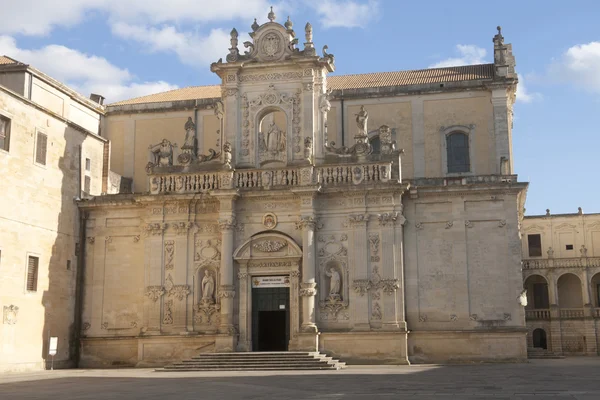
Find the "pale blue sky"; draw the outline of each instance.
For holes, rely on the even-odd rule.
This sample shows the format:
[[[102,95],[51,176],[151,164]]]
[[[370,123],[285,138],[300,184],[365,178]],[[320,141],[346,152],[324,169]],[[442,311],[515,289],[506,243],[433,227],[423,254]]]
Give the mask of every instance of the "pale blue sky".
[[[336,57],[337,74],[416,69],[439,65],[492,62],[492,40],[497,25],[501,25],[506,42],[512,43],[521,82],[515,112],[513,143],[516,170],[521,180],[530,182],[526,207],[528,215],[541,214],[549,207],[553,213],[576,212],[579,205],[586,212],[600,212],[598,178],[600,141],[596,117],[600,110],[600,1],[483,1],[319,0],[276,1],[254,0],[126,0],[32,0],[11,3],[10,9],[3,8],[3,23],[0,27],[0,52],[32,65],[87,95],[91,92],[104,94],[110,102],[178,87],[219,83],[217,77],[209,72],[209,63],[227,54],[229,32],[234,25],[241,34],[249,31],[254,17],[261,23],[266,21],[268,6],[273,4],[280,23],[290,14],[298,36],[302,41],[305,22],[310,21],[314,28],[314,40],[319,50],[325,43]]]

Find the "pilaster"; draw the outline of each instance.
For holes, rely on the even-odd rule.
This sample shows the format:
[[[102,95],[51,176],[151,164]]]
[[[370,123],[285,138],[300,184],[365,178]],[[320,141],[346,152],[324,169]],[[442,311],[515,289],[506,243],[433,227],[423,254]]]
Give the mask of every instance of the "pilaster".
[[[348,216],[348,225],[352,230],[353,242],[353,251],[350,252],[350,262],[354,264],[354,285],[355,295],[350,304],[354,304],[353,311],[355,323],[353,329],[355,331],[366,331],[370,330],[369,315],[369,291],[370,285],[368,268],[369,264],[368,255],[369,244],[368,240],[367,225],[369,218],[369,214],[356,214]],[[360,284],[366,282],[366,286]]]
[[[509,107],[509,96],[507,87],[497,88],[492,90],[492,100],[494,122],[495,148],[495,167],[492,172],[508,175],[512,174],[513,168],[511,143],[510,142],[510,132],[511,128],[509,123],[510,119],[509,114],[511,111]],[[501,166],[506,164],[507,168]]]

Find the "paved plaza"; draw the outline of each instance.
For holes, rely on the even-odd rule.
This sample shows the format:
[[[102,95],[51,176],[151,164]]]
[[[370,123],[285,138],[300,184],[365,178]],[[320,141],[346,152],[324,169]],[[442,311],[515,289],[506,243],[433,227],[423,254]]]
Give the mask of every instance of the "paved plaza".
[[[149,369],[43,371],[38,373],[5,375],[0,377],[0,399],[62,399],[101,399],[120,400],[131,399],[160,400],[175,399],[182,400],[221,399],[367,399],[372,400],[405,398],[418,399],[591,399],[600,399],[600,358],[569,358],[561,360],[534,360],[526,364],[497,364],[438,366],[353,366],[341,371],[287,372],[233,372],[157,373]]]

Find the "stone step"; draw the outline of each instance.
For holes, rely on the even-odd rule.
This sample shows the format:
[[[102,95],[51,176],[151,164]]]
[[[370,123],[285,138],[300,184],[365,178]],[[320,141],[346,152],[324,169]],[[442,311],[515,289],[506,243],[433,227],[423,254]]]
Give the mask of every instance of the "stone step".
[[[190,359],[184,360],[168,365],[161,369],[155,369],[160,372],[169,371],[188,371],[257,370],[335,370],[346,368],[346,364],[318,352],[241,352],[239,353],[203,353]]]
[[[530,359],[564,359],[564,356],[558,355],[555,354],[545,349],[539,348],[528,348],[527,351],[529,360]]]

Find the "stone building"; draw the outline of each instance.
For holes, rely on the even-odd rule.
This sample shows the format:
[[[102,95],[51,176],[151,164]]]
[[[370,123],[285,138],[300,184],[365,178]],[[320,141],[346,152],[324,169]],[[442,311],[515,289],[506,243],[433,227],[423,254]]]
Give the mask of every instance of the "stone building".
[[[558,355],[597,355],[600,347],[600,214],[584,214],[580,207],[578,213],[570,214],[551,214],[548,209],[546,215],[526,216],[522,226],[523,275],[524,286],[527,290],[526,322],[528,331],[528,346],[547,350]]]
[[[0,169],[2,176],[0,183],[0,307],[2,313],[2,323],[0,331],[0,371],[35,369],[45,368],[48,355],[48,336],[58,337],[58,351],[54,358],[56,367],[70,366],[76,348],[72,338],[77,325],[75,300],[80,258],[78,258],[79,226],[78,208],[75,200],[83,196],[92,196],[101,194],[107,181],[104,158],[108,147],[108,141],[98,135],[103,106],[81,96],[34,68],[9,58],[0,56]]]
[[[10,121],[10,151],[0,153],[3,170],[13,171],[2,183],[5,204],[0,235],[0,302],[4,310],[2,337],[2,368],[40,367],[47,352],[45,331],[59,338],[59,361],[78,360],[82,367],[159,365],[205,352],[284,350],[323,351],[349,362],[407,363],[412,362],[523,361],[527,354],[520,234],[527,183],[519,182],[513,170],[511,131],[517,79],[511,45],[505,44],[500,28],[494,38],[494,64],[336,76],[334,57],[325,45],[318,55],[309,23],[299,39],[289,19],[281,26],[271,11],[267,24],[251,24],[251,39],[242,51],[234,28],[227,57],[209,66],[222,79],[221,85],[184,88],[103,106],[100,95],[86,99],[36,70],[5,58],[0,69],[0,119]],[[37,130],[47,133],[48,162],[42,167],[35,162]],[[26,272],[30,254],[38,258],[38,291],[30,294]]]
[[[251,24],[251,42],[240,44],[234,28],[227,57],[209,66],[222,79],[221,85],[184,88],[108,105],[103,123],[104,136],[111,141],[111,171],[133,179],[133,194],[103,195],[78,203],[86,216],[86,232],[81,366],[158,365],[208,351],[321,350],[351,362],[440,362],[474,360],[520,361],[526,359],[526,331],[522,295],[521,253],[519,231],[527,184],[519,181],[514,173],[511,145],[512,112],[517,82],[511,44],[505,44],[500,29],[494,39],[494,64],[329,77],[335,69],[334,57],[325,45],[318,55],[309,23],[298,38],[289,19],[281,26],[271,12],[267,24]]]

